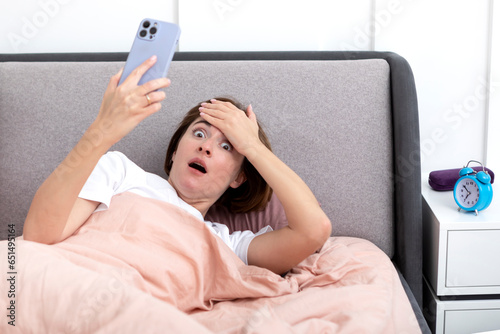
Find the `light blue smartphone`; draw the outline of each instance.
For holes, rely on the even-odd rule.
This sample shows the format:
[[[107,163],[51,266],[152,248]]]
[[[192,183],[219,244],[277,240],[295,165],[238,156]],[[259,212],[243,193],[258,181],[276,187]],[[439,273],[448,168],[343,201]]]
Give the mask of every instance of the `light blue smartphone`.
[[[147,18],[141,21],[141,22],[125,65],[124,70],[120,79],[119,85],[128,77],[133,70],[153,55],[157,55],[157,61],[152,68],[147,71],[140,80],[138,84],[141,85],[151,80],[163,77],[166,77],[170,64],[174,55],[177,43],[180,36],[180,30],[179,26],[175,24]]]

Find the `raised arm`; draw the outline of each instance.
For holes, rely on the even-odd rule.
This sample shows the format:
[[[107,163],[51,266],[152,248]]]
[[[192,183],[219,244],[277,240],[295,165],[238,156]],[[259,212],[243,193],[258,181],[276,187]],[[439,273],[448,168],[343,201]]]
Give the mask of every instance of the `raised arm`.
[[[154,57],[146,61],[135,70],[122,85],[118,86],[122,70],[111,78],[105,93],[98,115],[79,141],[57,168],[53,171],[36,192],[25,220],[23,234],[24,239],[43,243],[52,244],[65,239],[80,227],[95,209],[99,203],[78,198],[79,193],[102,155],[114,144],[120,140],[148,116],[160,110],[160,103],[165,97],[165,92],[156,90],[166,87],[171,83],[168,79],[157,79],[140,86],[136,85],[140,78],[156,61]]]
[[[248,116],[230,103],[213,100],[211,104],[205,104],[201,110],[203,118],[222,131],[234,147],[250,161],[273,190],[283,205],[289,223],[287,227],[255,237],[249,246],[247,257],[248,263],[269,269],[278,274],[284,273],[313,253],[323,245],[331,233],[331,225],[330,221],[319,205],[313,193],[300,177],[260,142],[258,138],[258,128],[255,115],[250,106],[247,110]]]

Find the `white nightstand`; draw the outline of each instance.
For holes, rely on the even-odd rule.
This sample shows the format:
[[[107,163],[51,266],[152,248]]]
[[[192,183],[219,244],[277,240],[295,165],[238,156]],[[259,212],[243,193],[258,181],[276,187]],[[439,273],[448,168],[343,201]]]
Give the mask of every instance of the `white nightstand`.
[[[493,185],[493,200],[490,206],[477,216],[473,213],[459,212],[451,191],[439,192],[432,190],[428,184],[428,174],[422,176],[424,258],[423,267],[425,280],[424,289],[424,313],[431,328],[436,333],[458,334],[463,333],[475,333],[500,329],[500,193],[496,192],[496,181]]]

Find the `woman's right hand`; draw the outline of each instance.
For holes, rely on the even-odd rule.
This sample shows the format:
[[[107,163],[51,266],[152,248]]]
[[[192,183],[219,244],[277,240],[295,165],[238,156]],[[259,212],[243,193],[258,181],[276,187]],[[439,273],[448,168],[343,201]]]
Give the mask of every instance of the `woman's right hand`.
[[[79,141],[66,157],[37,190],[26,218],[23,231],[24,239],[43,243],[52,244],[63,240],[72,234],[82,225],[95,209],[99,203],[82,199],[78,196],[86,181],[102,156],[112,145],[120,140],[148,116],[160,110],[160,103],[165,97],[165,93],[157,90],[169,86],[170,80],[165,78],[153,80],[139,86],[138,82],[145,72],[154,65],[156,60],[154,56],[138,66],[119,87],[118,84],[122,71],[112,77],[105,92],[103,100],[97,117]]]
[[[170,80],[166,78],[155,79],[142,85],[138,85],[140,78],[156,63],[156,56],[153,56],[137,67],[119,87],[118,85],[123,69],[111,78],[105,92],[101,106],[97,117],[91,126],[92,130],[100,131],[99,135],[106,139],[112,145],[120,140],[137,126],[144,119],[160,110],[162,105],[159,103],[165,99],[165,92],[158,90],[170,86]]]

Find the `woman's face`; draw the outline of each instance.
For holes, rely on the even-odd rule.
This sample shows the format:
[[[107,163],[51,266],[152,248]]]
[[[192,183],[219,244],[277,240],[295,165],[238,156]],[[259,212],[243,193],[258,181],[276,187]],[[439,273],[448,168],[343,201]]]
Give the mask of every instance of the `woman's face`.
[[[189,127],[179,142],[177,148],[172,157],[173,162],[168,180],[177,192],[179,197],[205,214],[209,207],[230,187],[236,188],[246,180],[241,168],[244,157],[235,150],[221,131],[199,117]],[[208,207],[204,206],[200,203],[205,203]]]

